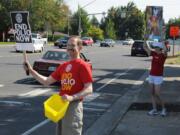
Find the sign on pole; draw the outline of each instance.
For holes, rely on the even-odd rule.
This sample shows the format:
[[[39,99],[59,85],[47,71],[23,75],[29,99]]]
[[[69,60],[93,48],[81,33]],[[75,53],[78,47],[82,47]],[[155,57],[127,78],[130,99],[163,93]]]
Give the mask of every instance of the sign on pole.
[[[179,36],[179,32],[180,30],[178,26],[170,26],[169,36],[170,35],[172,37],[178,37]]]
[[[27,11],[14,11],[10,13],[11,18],[12,26],[14,30],[14,35],[16,43],[20,43],[24,44],[24,47],[26,43],[32,43],[31,30],[29,23],[29,12]]]
[[[152,40],[157,39],[159,42],[159,40],[163,40],[164,36],[162,35],[164,35],[163,30],[164,23],[163,16],[163,7],[159,6],[147,6],[146,9],[146,33],[148,37],[148,39]]]

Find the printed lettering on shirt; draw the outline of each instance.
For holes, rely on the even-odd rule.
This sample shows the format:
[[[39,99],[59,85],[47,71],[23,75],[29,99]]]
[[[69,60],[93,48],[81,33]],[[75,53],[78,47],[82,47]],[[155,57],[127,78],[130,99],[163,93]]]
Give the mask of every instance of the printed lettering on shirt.
[[[72,86],[75,85],[75,81],[72,77],[72,73],[64,73],[63,72],[61,81],[62,89],[65,90],[71,90]]]

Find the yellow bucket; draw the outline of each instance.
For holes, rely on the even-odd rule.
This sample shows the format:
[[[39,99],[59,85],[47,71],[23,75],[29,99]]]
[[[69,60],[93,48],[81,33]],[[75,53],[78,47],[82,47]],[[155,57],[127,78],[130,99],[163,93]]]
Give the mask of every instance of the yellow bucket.
[[[68,107],[69,103],[68,101],[64,101],[58,94],[55,94],[53,95],[47,99],[44,103],[45,116],[49,119],[56,123],[57,122],[63,118],[65,114]]]

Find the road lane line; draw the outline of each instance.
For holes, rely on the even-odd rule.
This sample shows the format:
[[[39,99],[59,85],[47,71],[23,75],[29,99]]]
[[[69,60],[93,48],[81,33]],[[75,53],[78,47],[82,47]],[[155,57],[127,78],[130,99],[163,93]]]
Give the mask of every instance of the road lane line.
[[[47,92],[52,91],[52,89],[36,89],[34,90],[33,90],[29,92],[21,94],[20,94],[17,96],[24,97],[34,97],[40,95],[41,95]]]
[[[98,111],[101,112],[106,110],[104,109],[96,108],[84,107],[83,108],[84,110],[89,111]]]
[[[0,84],[0,87],[4,87],[4,85],[2,84]]]
[[[37,129],[43,126],[49,122],[50,120],[47,119],[43,121],[37,125],[33,127],[27,131],[21,134],[22,135],[29,135]]]
[[[102,107],[106,108],[110,106],[110,104],[105,103],[107,104],[103,103],[95,103],[91,102],[87,103],[85,102],[82,104],[90,106]]]
[[[100,93],[93,92],[92,94],[86,96],[84,99],[85,102],[89,102],[95,99],[100,96]]]
[[[9,105],[29,105],[31,104],[23,102],[13,101],[1,101],[0,99],[0,103],[3,103]]]
[[[96,89],[96,91],[100,91],[101,90],[109,84],[119,78],[119,77],[124,75],[128,73],[126,72],[128,72],[134,68],[129,68],[129,69],[122,73],[120,73],[115,77],[109,81],[107,83]]]

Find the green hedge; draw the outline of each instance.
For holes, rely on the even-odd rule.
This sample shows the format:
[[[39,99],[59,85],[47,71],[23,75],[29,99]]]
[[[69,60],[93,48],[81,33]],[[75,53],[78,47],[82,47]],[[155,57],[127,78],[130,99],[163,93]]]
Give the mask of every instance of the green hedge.
[[[48,35],[48,41],[52,41],[53,42],[57,40],[58,39],[64,37],[61,35],[54,35],[54,39],[52,35]]]

